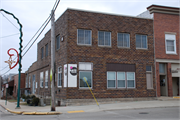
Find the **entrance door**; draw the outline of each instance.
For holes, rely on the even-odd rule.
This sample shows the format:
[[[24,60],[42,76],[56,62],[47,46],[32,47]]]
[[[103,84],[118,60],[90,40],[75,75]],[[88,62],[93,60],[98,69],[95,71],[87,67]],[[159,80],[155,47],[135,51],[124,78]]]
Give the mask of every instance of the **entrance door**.
[[[172,78],[173,90],[173,96],[179,96],[179,78],[178,77],[174,77]]]
[[[161,96],[168,96],[167,87],[167,82],[166,75],[160,75],[160,88]]]

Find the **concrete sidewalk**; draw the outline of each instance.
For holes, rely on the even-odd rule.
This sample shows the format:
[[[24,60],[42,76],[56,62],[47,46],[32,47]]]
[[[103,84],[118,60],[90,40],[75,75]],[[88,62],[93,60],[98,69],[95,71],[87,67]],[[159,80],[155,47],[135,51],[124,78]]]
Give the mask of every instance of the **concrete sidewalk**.
[[[36,107],[34,106],[20,105],[21,108],[20,109],[16,109],[16,104],[11,102],[7,102],[7,105],[5,105],[5,100],[0,100],[0,105],[4,107],[4,108],[10,112],[18,114],[22,114],[29,115],[27,114],[33,115],[31,114],[42,115],[52,114],[69,113],[87,112],[94,112],[110,110],[123,109],[134,109],[147,108],[162,107],[166,107],[179,106],[180,108],[180,99],[178,98],[175,99],[167,97],[165,98],[158,98],[158,100],[146,101],[139,101],[127,102],[123,102],[108,104],[100,104],[100,106],[95,105],[97,104],[92,105],[74,106],[68,106],[56,107],[56,112],[51,112],[51,106],[39,107],[41,106]]]

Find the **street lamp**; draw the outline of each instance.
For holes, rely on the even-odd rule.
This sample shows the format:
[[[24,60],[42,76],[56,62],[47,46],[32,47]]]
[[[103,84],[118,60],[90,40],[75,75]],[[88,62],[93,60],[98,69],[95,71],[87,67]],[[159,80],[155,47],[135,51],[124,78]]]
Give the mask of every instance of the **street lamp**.
[[[18,86],[18,92],[17,103],[17,107],[15,108],[20,108],[19,104],[20,98],[20,89],[21,75],[21,69],[22,67],[21,62],[22,56],[21,55],[22,49],[23,45],[22,47],[22,40],[23,42],[22,38],[22,34],[23,36],[22,31],[22,25],[19,21],[19,19],[15,16],[14,16],[15,15],[3,9],[0,9],[0,11],[6,12],[5,13],[10,15],[14,17],[12,18],[16,19],[18,24],[19,24],[20,28],[19,27],[20,34],[20,38],[19,36],[20,41],[19,46],[20,44],[19,51],[19,63],[18,61],[19,65],[19,70],[18,68],[19,73]]]

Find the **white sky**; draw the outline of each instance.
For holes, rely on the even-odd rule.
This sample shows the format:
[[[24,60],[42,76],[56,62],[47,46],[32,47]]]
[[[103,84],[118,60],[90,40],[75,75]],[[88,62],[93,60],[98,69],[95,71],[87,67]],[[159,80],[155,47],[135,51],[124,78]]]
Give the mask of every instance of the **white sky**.
[[[145,11],[147,7],[153,4],[167,6],[176,7],[180,7],[180,0],[61,0],[57,9],[55,13],[55,19],[59,18],[62,13],[68,8],[74,8],[84,10],[94,11],[107,13],[120,14],[125,15],[136,16]],[[50,14],[52,8],[56,0],[0,0],[0,8],[12,13],[19,19],[23,26],[22,31],[23,29],[23,46],[25,47],[26,45],[31,39],[36,32],[44,22]],[[16,21],[16,20],[12,18],[13,17],[3,12],[0,12],[0,75],[4,74],[5,72],[9,70],[9,67],[3,70],[1,70],[9,64],[3,62],[9,59],[9,57],[7,53],[8,49],[13,48],[17,49],[19,53],[19,29],[18,31],[19,26]],[[22,72],[24,72],[29,68],[31,64],[37,60],[37,43],[43,38],[45,33],[50,29],[50,23],[38,40],[37,40],[33,46],[23,58],[22,61]],[[18,64],[16,67],[7,73],[7,74],[11,73],[15,73],[18,74],[18,70],[19,66]],[[14,26],[5,18],[7,18],[16,26]],[[13,36],[9,36],[9,35],[18,34]],[[25,52],[29,46],[23,51]],[[10,37],[5,37],[8,36]]]

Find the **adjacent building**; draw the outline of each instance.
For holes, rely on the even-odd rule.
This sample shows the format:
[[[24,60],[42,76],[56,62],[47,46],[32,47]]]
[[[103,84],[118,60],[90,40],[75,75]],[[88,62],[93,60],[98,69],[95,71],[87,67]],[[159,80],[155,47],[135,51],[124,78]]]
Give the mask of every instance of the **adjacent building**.
[[[64,101],[82,99],[93,99],[93,97],[88,87],[90,87],[96,98],[152,98],[156,97],[155,65],[153,27],[154,22],[152,18],[142,18],[129,16],[117,15],[93,12],[83,11],[71,9],[67,9],[57,20],[55,23],[55,33],[56,37],[55,46],[55,63],[56,75],[55,84],[56,88],[55,92],[57,101]],[[51,37],[50,39],[51,31],[49,30],[45,35],[45,37],[38,43],[37,56],[37,61],[26,71],[27,85],[28,79],[33,82],[31,84],[32,91],[36,94],[40,96],[50,97],[51,90],[50,75],[50,71]]]

